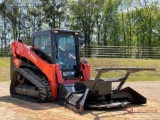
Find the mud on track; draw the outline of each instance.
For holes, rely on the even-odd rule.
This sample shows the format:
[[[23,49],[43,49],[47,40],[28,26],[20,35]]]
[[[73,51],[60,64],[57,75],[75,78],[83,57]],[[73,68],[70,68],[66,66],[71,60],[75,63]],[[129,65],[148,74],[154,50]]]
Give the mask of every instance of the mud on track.
[[[0,82],[0,120],[100,120],[98,119],[106,120],[104,119],[111,120],[129,120],[127,119],[136,120],[142,119],[145,120],[159,120],[160,114],[160,92],[159,94],[160,88],[160,82],[129,82],[125,84],[125,86],[129,86],[131,87],[142,94],[148,98],[148,103],[145,105],[140,106],[138,105],[131,105],[125,108],[115,108],[111,109],[95,110],[87,110],[83,113],[82,114],[78,114],[59,105],[58,102],[42,103],[35,103],[29,102],[15,98],[11,97],[9,93],[9,81],[5,82]]]

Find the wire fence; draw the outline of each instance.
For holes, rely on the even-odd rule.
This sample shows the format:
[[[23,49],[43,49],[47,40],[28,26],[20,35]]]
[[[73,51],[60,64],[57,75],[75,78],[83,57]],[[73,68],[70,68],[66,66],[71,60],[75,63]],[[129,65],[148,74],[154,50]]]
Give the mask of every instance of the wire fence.
[[[81,56],[84,57],[88,57],[105,58],[146,58],[159,59],[160,57],[160,47],[143,47],[127,46],[85,46],[85,47],[81,49]]]
[[[97,58],[145,58],[160,59],[160,47],[143,47],[127,46],[86,46],[80,49],[80,51],[81,57],[94,58],[94,57]],[[6,57],[11,55],[11,49],[9,48],[5,48],[7,49],[0,49],[0,57]]]

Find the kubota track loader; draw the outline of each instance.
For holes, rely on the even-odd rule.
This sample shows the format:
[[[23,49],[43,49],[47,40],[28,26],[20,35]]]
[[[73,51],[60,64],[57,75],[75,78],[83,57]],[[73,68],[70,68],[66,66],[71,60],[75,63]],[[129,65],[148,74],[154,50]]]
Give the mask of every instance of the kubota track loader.
[[[11,96],[22,99],[35,102],[44,102],[58,100],[62,105],[71,109],[77,112],[82,112],[85,107],[92,108],[101,108],[122,107],[132,103],[137,104],[145,104],[147,99],[129,87],[122,89],[123,85],[131,73],[146,70],[156,70],[152,68],[99,68],[95,70],[99,72],[98,73],[95,78],[95,80],[90,80],[90,65],[83,61],[80,61],[79,44],[78,37],[79,33],[77,31],[57,30],[47,30],[45,31],[40,31],[33,33],[31,41],[32,45],[28,46],[21,41],[12,42],[11,47],[12,47],[11,68],[10,74],[11,78],[10,91]],[[125,70],[126,74],[124,77],[115,79],[104,79],[100,78],[101,74],[105,72],[111,71],[112,70]],[[116,89],[112,89],[112,82],[120,82]]]

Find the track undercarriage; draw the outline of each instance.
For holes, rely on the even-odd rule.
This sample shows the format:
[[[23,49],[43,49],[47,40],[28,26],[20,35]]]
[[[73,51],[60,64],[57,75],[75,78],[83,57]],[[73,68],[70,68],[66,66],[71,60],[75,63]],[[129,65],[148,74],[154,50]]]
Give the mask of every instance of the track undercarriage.
[[[13,74],[15,75],[12,78],[10,88],[10,92],[13,97],[15,97],[29,101],[36,102],[42,102],[51,101],[52,98],[51,93],[50,86],[48,82],[48,81],[42,79],[37,75],[33,73],[30,69],[26,68],[19,68],[15,70]]]

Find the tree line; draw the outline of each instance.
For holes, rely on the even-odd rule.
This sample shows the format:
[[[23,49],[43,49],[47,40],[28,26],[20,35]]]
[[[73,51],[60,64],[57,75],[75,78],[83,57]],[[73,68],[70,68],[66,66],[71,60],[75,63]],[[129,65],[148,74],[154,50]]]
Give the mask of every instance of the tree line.
[[[24,40],[24,42],[28,44],[30,41],[30,37],[33,32],[46,29],[67,29],[76,30],[80,31],[80,42],[82,46],[129,46],[152,47],[156,47],[160,46],[160,3],[156,0],[34,0],[3,0],[0,4],[0,48],[6,49],[9,46],[10,42],[16,40],[20,38]]]

